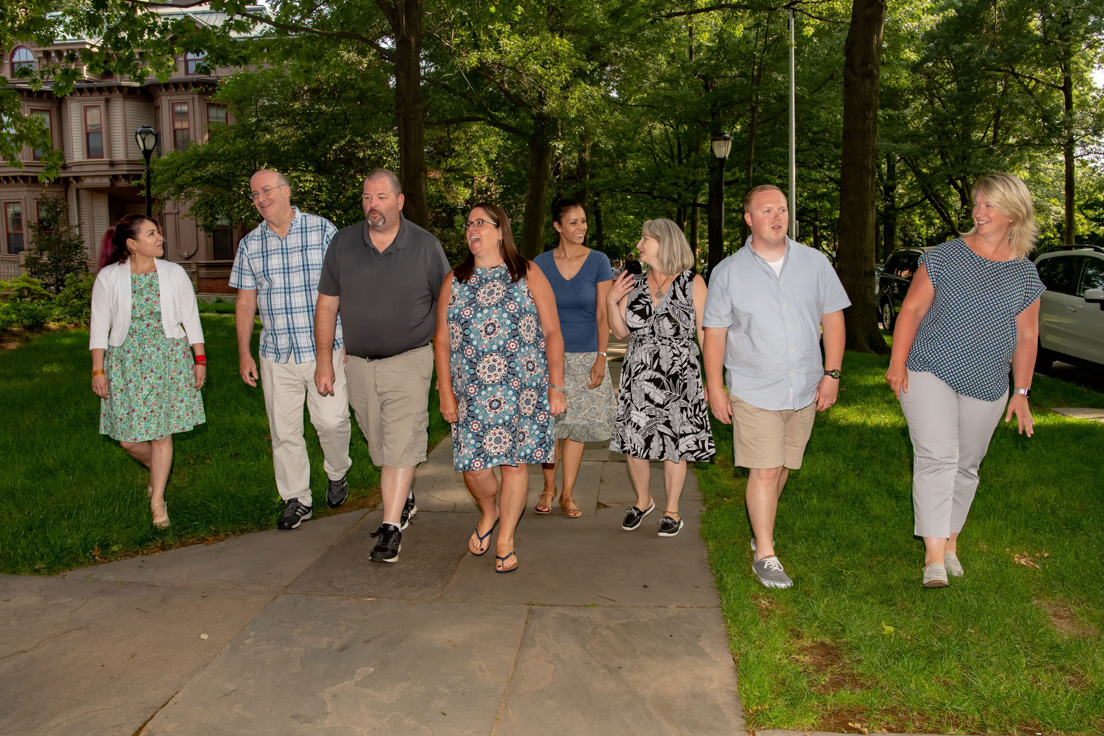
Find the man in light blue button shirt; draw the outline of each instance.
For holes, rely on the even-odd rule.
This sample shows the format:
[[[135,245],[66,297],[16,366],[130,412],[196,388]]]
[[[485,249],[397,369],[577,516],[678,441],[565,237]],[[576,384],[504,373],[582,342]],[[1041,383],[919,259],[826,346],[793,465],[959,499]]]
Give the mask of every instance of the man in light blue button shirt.
[[[845,341],[843,309],[851,304],[834,270],[825,255],[787,238],[789,212],[784,194],[775,186],[765,185],[753,188],[744,199],[745,220],[752,231],[743,249],[719,263],[711,276],[703,320],[705,339],[703,348],[710,407],[717,420],[733,425],[735,464],[749,468],[746,501],[753,532],[752,547],[756,552],[753,570],[766,587],[787,588],[793,585],[774,552],[773,541],[778,502],[791,469],[799,469],[817,411],[824,411],[836,402]],[[824,356],[819,347],[823,329]]]

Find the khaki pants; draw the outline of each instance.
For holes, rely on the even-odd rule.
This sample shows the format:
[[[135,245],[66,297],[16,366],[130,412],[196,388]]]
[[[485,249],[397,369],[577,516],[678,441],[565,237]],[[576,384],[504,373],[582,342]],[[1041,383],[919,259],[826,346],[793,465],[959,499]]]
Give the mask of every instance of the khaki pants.
[[[261,380],[269,422],[277,490],[284,501],[295,499],[308,506],[312,504],[310,485],[310,467],[304,435],[303,408],[305,399],[312,424],[317,431],[324,457],[324,468],[329,480],[340,480],[351,466],[349,447],[351,430],[343,350],[334,351],[333,361],[335,374],[334,396],[321,396],[314,382],[316,361],[301,363],[277,363],[262,357],[260,368]]]

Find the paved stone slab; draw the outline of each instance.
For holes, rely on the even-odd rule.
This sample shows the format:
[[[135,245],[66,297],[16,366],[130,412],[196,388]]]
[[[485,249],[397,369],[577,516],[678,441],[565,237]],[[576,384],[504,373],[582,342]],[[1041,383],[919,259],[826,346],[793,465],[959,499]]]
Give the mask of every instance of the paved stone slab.
[[[703,542],[696,533],[686,531],[673,538],[658,538],[654,524],[631,533],[620,530],[620,513],[605,510],[592,517],[569,520],[553,517],[537,517],[528,512],[519,526],[515,539],[519,565],[518,571],[504,575],[493,572],[493,559],[465,556],[442,595],[447,600],[493,603],[515,602],[548,605],[653,606],[719,606]],[[687,526],[696,527],[696,520]]]
[[[636,495],[629,476],[626,463],[603,463],[599,499],[600,506],[619,510],[623,517],[625,509],[636,504]],[[688,518],[701,510],[700,494],[697,487],[697,480],[692,468],[688,470],[679,504],[680,515]],[[652,497],[656,504],[656,510],[645,519],[645,524],[652,522],[654,516],[657,522],[666,507],[666,496],[662,463],[653,463],[649,486]]]
[[[580,464],[579,471],[573,491],[573,498],[585,516],[592,516],[596,510],[603,463],[583,460]],[[529,483],[526,513],[532,512],[544,487],[543,474],[540,465],[532,465],[529,471]],[[558,495],[551,504],[552,512],[549,516],[564,518]],[[562,467],[557,467],[556,485],[558,490],[562,490]]]
[[[298,529],[290,531],[273,530],[236,537],[210,545],[195,545],[160,554],[143,556],[73,571],[63,576],[67,578],[102,581],[138,582],[210,588],[273,589],[285,587],[295,580],[367,514],[363,509],[304,522]]]
[[[536,607],[532,611],[496,735],[559,735],[572,731],[573,724],[585,724],[586,734],[684,734],[698,736],[705,734],[738,735],[743,724],[732,662],[719,609],[562,608]]]
[[[130,736],[235,636],[274,596],[272,592],[186,589],[168,586],[110,584],[75,580],[5,576],[0,578],[0,691],[4,694],[0,713],[0,733],[22,736],[72,734],[76,736]]]
[[[1054,412],[1067,417],[1092,420],[1104,422],[1104,409],[1088,408],[1079,408],[1064,407],[1052,409]]]
[[[286,594],[269,606],[234,642],[151,721],[142,734],[201,734],[205,736],[302,733],[334,735],[491,734],[521,638],[528,610],[525,606],[480,606],[392,601],[355,601],[336,598]]]
[[[437,598],[455,571],[462,558],[468,555],[466,543],[478,519],[478,514],[420,511],[404,532],[399,560],[394,563],[374,563],[369,560],[369,554],[377,540],[369,535],[377,530],[382,520],[382,511],[376,511],[371,514],[319,560],[307,569],[289,589],[293,593],[331,595],[364,598],[396,598],[406,600],[427,600]]]

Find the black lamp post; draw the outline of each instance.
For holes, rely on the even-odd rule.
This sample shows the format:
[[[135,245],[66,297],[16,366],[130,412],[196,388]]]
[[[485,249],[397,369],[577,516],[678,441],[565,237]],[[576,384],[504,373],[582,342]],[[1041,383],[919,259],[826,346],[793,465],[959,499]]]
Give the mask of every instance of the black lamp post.
[[[145,159],[145,179],[146,191],[145,195],[146,207],[146,217],[152,217],[151,191],[151,172],[150,165],[151,157],[157,145],[159,135],[151,126],[143,125],[135,133],[136,142]]]
[[[731,136],[723,133],[712,137],[711,143],[712,151],[718,162],[718,178],[710,185],[709,218],[709,248],[708,265],[709,273],[724,257],[724,185],[725,165],[731,149],[732,143]]]

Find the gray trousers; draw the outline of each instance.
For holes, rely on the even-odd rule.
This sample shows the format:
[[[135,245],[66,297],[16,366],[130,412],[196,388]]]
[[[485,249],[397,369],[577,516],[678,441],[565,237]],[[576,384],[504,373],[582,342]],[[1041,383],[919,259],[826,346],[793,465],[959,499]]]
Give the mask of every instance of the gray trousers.
[[[999,400],[988,402],[960,394],[932,373],[908,371],[908,391],[901,394],[901,406],[907,422],[914,451],[913,494],[915,524],[914,534],[921,537],[944,538],[961,532],[973,501],[979,481],[978,469],[987,451],[993,433],[1005,408],[1007,393]]]

